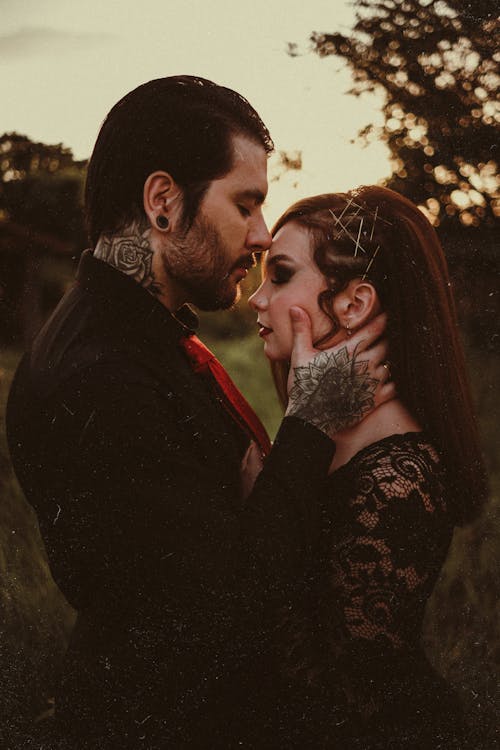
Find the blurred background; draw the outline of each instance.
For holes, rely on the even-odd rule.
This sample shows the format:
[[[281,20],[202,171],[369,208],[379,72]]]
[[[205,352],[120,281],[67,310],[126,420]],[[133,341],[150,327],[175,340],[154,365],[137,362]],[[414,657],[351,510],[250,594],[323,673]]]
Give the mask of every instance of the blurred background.
[[[264,211],[270,226],[286,206],[300,197],[378,182],[401,192],[417,203],[436,228],[448,258],[490,479],[491,497],[481,517],[470,527],[456,531],[453,545],[428,608],[424,637],[427,651],[436,668],[460,691],[465,709],[493,735],[500,702],[500,488],[498,375],[500,371],[500,315],[499,252],[493,239],[500,208],[498,189],[498,20],[491,0],[312,0],[308,2],[255,0],[250,4],[216,0],[99,2],[91,0],[82,5],[55,0],[0,0],[3,27],[0,36],[0,333],[0,407],[3,415],[10,382],[21,353],[72,281],[79,256],[87,244],[81,204],[86,164],[100,125],[108,110],[122,95],[147,79],[178,73],[198,74],[237,89],[251,101],[270,129],[277,150],[270,160],[270,193]],[[43,710],[75,616],[52,581],[34,515],[23,498],[10,467],[2,417],[0,442],[0,658],[3,665],[2,702],[11,728]],[[248,278],[240,304],[233,311],[201,315],[201,337],[213,348],[274,436],[281,414],[247,297],[259,282],[259,268]]]

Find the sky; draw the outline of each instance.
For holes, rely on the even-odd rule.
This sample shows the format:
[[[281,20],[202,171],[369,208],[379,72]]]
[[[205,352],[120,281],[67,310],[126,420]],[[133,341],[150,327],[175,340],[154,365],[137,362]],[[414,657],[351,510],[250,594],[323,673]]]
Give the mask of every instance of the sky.
[[[382,143],[374,143],[363,149],[355,140],[357,132],[369,122],[381,122],[381,94],[366,94],[359,98],[346,94],[352,78],[342,60],[332,57],[321,59],[310,51],[309,37],[312,31],[349,31],[355,14],[347,0],[85,0],[0,0],[0,133],[16,131],[44,143],[61,143],[72,149],[77,160],[89,157],[102,120],[115,102],[134,87],[150,79],[175,74],[197,74],[237,90],[247,97],[270,129],[277,151],[302,151],[302,169],[272,179],[264,213],[270,223],[293,201],[307,195],[347,189],[377,181],[389,173],[388,151]],[[270,179],[281,175],[274,156],[270,163]],[[299,55],[293,58],[286,53],[289,41],[298,45]]]

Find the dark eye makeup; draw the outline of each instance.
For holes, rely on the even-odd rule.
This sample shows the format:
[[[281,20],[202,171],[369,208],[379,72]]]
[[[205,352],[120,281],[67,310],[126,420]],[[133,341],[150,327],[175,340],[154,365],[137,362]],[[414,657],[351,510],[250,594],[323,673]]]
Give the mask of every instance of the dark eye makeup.
[[[277,264],[273,266],[272,271],[270,275],[270,280],[272,284],[278,285],[287,283],[290,280],[294,273],[292,269],[286,266]]]

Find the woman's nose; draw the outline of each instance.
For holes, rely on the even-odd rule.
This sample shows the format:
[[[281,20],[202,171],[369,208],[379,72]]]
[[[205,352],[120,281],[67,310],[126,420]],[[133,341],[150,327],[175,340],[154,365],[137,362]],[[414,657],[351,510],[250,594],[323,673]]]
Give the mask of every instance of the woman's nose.
[[[248,298],[248,303],[253,310],[258,311],[265,309],[267,302],[265,295],[263,291],[264,283]]]

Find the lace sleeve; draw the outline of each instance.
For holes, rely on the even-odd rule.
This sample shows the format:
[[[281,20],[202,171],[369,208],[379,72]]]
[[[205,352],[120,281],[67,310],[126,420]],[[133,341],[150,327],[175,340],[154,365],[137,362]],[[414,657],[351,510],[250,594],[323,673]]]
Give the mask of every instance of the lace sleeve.
[[[329,479],[319,549],[313,550],[314,566],[304,587],[301,605],[287,621],[289,675],[310,686],[316,684],[329,693],[328,703],[337,711],[370,714],[399,689],[393,683],[414,678],[420,660],[424,664],[426,658],[418,651],[424,609],[447,551],[452,531],[446,508],[444,483],[438,455],[426,441],[398,439],[390,443],[383,441],[365,450]]]
[[[429,596],[449,542],[449,532],[442,475],[438,457],[432,446],[420,443],[419,449],[401,444],[388,450],[386,446],[380,446],[367,452],[349,469],[352,487],[343,519],[336,528],[336,519],[329,514],[331,533],[327,533],[326,563],[330,569],[330,592],[343,622],[344,638],[384,642],[397,650],[419,639],[424,605]]]

